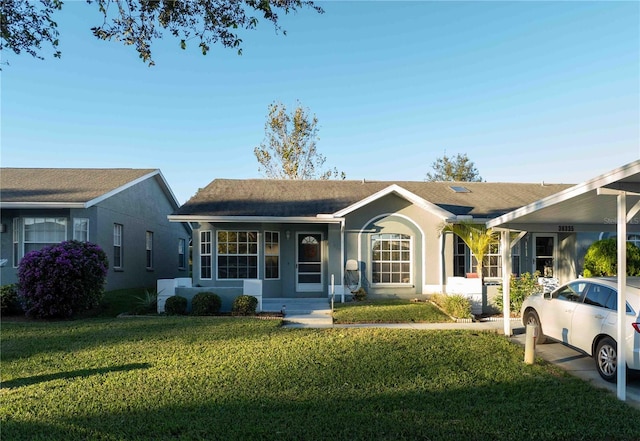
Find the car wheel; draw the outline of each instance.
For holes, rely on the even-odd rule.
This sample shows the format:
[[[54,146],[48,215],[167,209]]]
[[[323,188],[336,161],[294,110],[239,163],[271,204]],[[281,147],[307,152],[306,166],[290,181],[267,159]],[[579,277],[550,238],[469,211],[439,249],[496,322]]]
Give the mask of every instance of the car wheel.
[[[606,337],[598,342],[596,351],[594,356],[598,372],[603,379],[609,382],[616,382],[617,376],[617,346],[615,341],[611,337]]]
[[[525,325],[533,325],[537,326],[537,333],[536,344],[543,344],[547,341],[547,337],[543,333],[541,324],[538,316],[535,310],[528,310],[525,315]]]

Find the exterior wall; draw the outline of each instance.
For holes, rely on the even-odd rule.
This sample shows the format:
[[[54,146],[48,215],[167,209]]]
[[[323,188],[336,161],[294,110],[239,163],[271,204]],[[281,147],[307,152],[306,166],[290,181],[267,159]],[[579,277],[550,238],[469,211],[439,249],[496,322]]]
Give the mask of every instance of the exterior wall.
[[[155,287],[157,279],[188,277],[188,262],[184,269],[178,269],[178,242],[181,237],[189,245],[189,233],[182,224],[169,222],[167,216],[173,212],[174,208],[155,179],[148,179],[99,203],[96,208],[97,226],[97,243],[106,251],[110,264],[107,280],[107,290],[137,287]],[[113,234],[114,222],[123,225],[123,262],[122,269],[113,269]],[[146,231],[153,231],[153,269],[146,269]]]
[[[345,260],[354,259],[359,263],[361,285],[371,297],[389,297],[410,298],[430,292],[433,286],[440,286],[441,276],[441,250],[438,226],[443,222],[440,218],[419,208],[402,198],[395,195],[388,195],[348,215],[345,224]],[[380,284],[372,282],[371,261],[371,236],[379,233],[391,233],[406,234],[411,237],[411,281],[407,284]]]
[[[178,269],[178,238],[184,239],[187,246],[185,251],[187,260],[190,234],[181,223],[169,223],[167,217],[174,209],[155,179],[148,179],[87,209],[69,209],[53,210],[23,209],[19,210],[7,209],[2,210],[2,224],[6,224],[6,233],[0,233],[2,259],[7,259],[7,264],[0,269],[0,284],[16,283],[17,279],[17,269],[12,267],[13,239],[13,217],[63,217],[67,219],[67,240],[73,239],[73,218],[89,218],[89,241],[98,244],[107,254],[110,264],[107,279],[106,290],[140,287],[155,287],[156,280],[162,278],[188,277],[188,259],[185,269]],[[123,224],[123,244],[124,264],[122,270],[114,270],[112,266],[113,256],[113,223]],[[153,270],[146,270],[146,231],[154,232],[153,255]],[[22,236],[19,249],[23,250]]]

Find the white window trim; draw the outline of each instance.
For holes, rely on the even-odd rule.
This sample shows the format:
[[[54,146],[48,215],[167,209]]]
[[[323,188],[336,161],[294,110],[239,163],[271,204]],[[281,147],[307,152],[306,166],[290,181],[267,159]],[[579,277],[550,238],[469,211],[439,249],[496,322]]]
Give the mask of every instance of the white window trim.
[[[251,280],[259,280],[260,278],[259,270],[261,266],[260,255],[259,248],[260,250],[260,234],[258,230],[246,230],[224,229],[219,229],[215,231],[215,265],[211,265],[215,268],[215,277],[217,281]],[[244,256],[248,257],[252,256],[256,257],[256,278],[219,278],[218,258],[221,256]],[[256,253],[238,254],[219,254],[218,249],[219,244],[218,235],[220,232],[235,233],[255,233],[256,237]]]
[[[24,256],[26,248],[28,244],[40,244],[40,248],[49,244],[60,243],[67,240],[68,234],[67,227],[68,229],[68,219],[64,217],[37,216],[36,216],[29,216],[23,218],[21,227],[22,235],[22,256]],[[48,220],[52,220],[57,223],[59,221],[64,221],[64,236],[61,240],[57,241],[26,241],[26,230],[27,220],[38,220],[36,219]]]
[[[483,276],[484,281],[491,281],[493,280],[498,281],[502,281],[502,262],[501,245],[499,241],[496,245],[497,251],[494,253],[489,252],[485,253],[484,258],[485,262],[491,257],[497,257],[499,262],[495,265],[488,265],[483,262],[483,273],[489,270],[487,269],[493,267],[497,268],[497,276]],[[471,272],[477,273],[477,260],[472,252],[470,252],[471,260]]]
[[[85,242],[89,242],[90,238],[89,233],[89,226],[90,220],[87,218],[73,218],[73,240],[76,240]],[[81,232],[76,228],[82,223],[86,224],[86,238],[83,240],[77,238],[76,236],[77,232]]]
[[[280,250],[282,245],[280,240],[281,234],[277,231],[265,231],[263,242],[264,258],[264,280],[280,280],[281,274],[281,265]],[[272,257],[274,256],[278,258],[278,277],[274,278],[270,277],[267,277],[267,272],[266,265],[267,257]],[[271,234],[272,239],[273,235],[277,235],[278,239],[277,246],[278,244],[278,254],[274,253],[268,254],[267,251],[267,242],[266,237],[267,233]],[[273,241],[269,242],[273,244]]]
[[[12,236],[13,234],[12,249],[12,264],[13,268],[18,268],[20,260],[20,230],[21,232],[20,225],[20,218],[13,218],[13,229]]]
[[[377,287],[395,287],[393,286],[402,287],[413,286],[414,274],[413,275],[414,261],[414,239],[413,235],[402,233],[381,232],[381,233],[372,234],[370,238],[370,256],[371,266],[370,275],[371,285]],[[408,239],[397,239],[409,242],[409,261],[403,261],[401,260],[397,262],[389,261],[389,263],[401,263],[399,264],[408,263],[409,265],[409,282],[373,282],[373,268],[375,260],[373,258],[373,242],[374,236],[391,235],[395,234],[404,236],[408,236]],[[395,239],[381,239],[386,241]]]
[[[146,231],[145,236],[145,261],[147,270],[152,270],[154,267],[153,244],[154,233],[151,231]]]
[[[198,264],[199,266],[199,272],[200,280],[212,280],[213,276],[214,266],[213,258],[213,254],[212,250],[214,245],[213,242],[213,230],[204,230],[200,231],[199,240],[199,246],[200,256]],[[209,270],[210,268],[210,273],[209,277],[203,277],[202,264],[202,258],[208,255],[210,259]],[[204,253],[202,247],[204,243],[209,243],[209,253]],[[205,233],[209,233],[209,239],[207,242],[203,242],[203,236]]]
[[[182,270],[186,268],[186,239],[182,238],[178,238],[178,269]]]
[[[552,277],[557,277],[558,271],[557,262],[558,264],[557,252],[558,254],[558,235],[554,233],[541,233],[537,234],[532,234],[532,245],[531,274],[534,274],[536,270],[536,260],[539,256],[537,255],[536,246],[536,239],[539,237],[549,237],[553,238],[553,256],[542,256],[543,257],[552,257],[552,270],[553,274]],[[544,277],[544,274],[541,274],[541,277]]]
[[[114,223],[113,232],[113,252],[114,262],[113,269],[122,269],[123,267],[124,252],[123,251],[123,232],[124,228],[122,224]],[[115,255],[116,248],[117,246],[119,250],[118,254],[119,258],[119,265],[116,265],[115,260]]]

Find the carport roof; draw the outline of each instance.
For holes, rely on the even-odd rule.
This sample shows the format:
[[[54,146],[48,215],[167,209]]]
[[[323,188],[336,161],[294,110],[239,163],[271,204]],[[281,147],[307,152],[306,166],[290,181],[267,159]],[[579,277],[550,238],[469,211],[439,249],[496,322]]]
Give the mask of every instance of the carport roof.
[[[627,191],[627,206],[631,208],[628,213],[628,231],[640,231],[640,166],[640,159],[580,184],[571,187],[495,218],[487,222],[487,227],[493,228],[498,227],[526,231],[536,230],[541,231],[616,231],[616,223],[617,203],[612,191],[619,190]]]

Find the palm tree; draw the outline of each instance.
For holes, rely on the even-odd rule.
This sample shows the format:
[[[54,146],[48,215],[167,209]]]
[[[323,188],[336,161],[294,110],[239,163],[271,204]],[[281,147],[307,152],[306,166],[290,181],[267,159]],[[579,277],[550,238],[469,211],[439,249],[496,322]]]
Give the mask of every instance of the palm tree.
[[[485,255],[489,252],[491,245],[498,244],[498,234],[491,229],[487,229],[484,224],[477,224],[469,222],[462,222],[460,223],[446,223],[441,226],[440,233],[449,232],[453,233],[460,237],[472,252],[477,261],[477,273],[479,278],[483,281],[483,262]]]

